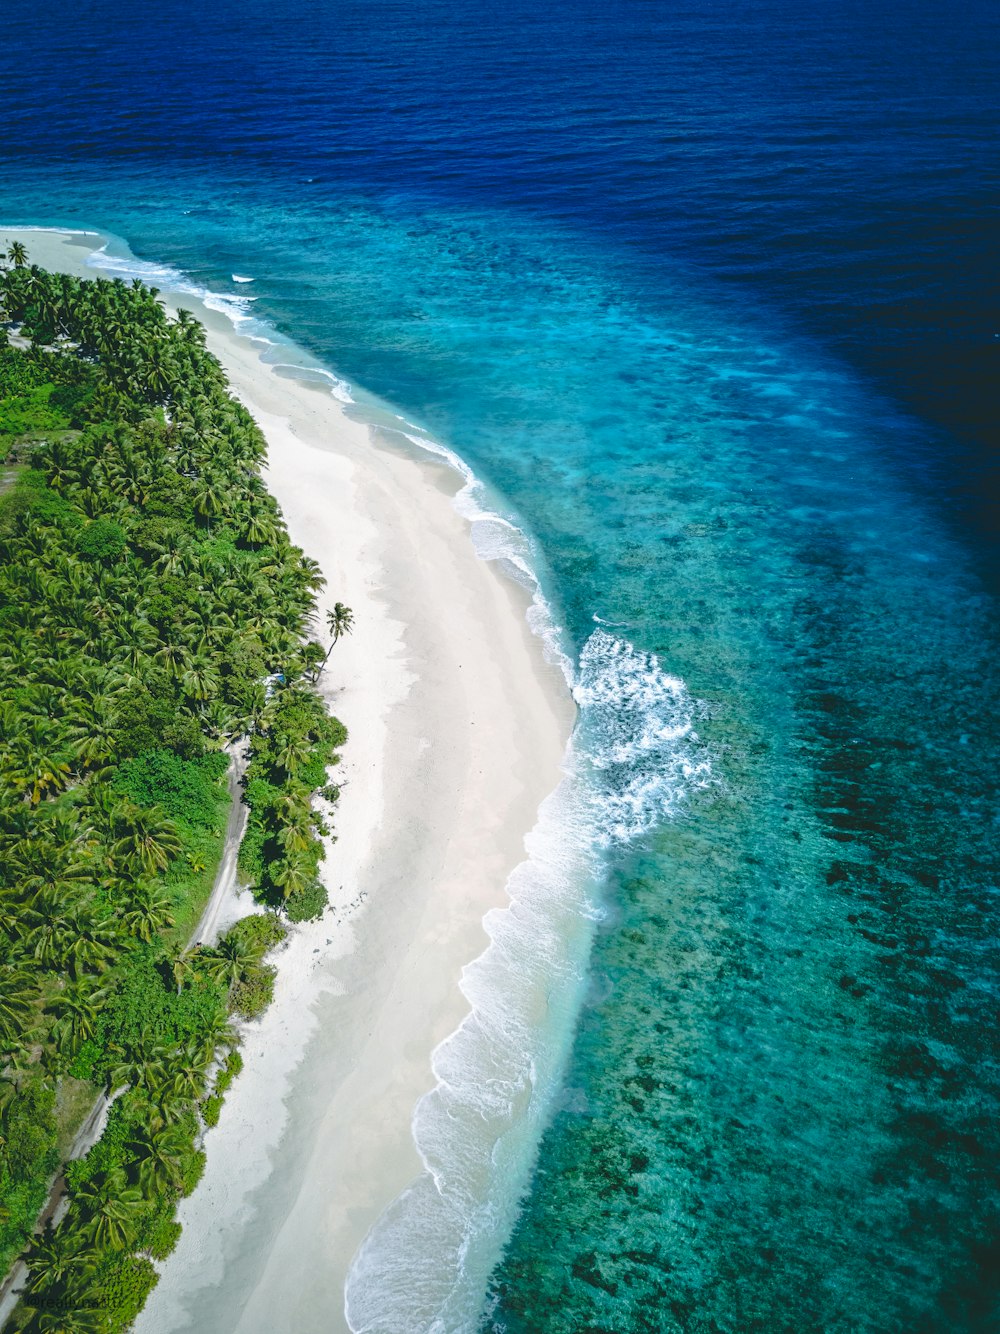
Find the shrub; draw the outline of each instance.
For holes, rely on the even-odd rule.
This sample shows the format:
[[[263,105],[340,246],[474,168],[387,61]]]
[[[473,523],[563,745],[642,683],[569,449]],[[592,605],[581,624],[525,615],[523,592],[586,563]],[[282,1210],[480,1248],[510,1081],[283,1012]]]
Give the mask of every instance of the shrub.
[[[219,752],[208,753],[195,760],[185,759],[171,750],[152,749],[123,762],[112,783],[116,790],[142,806],[161,805],[170,817],[196,827],[213,828],[218,821],[222,793],[218,783],[228,768],[227,757]]]
[[[65,1175],[71,1193],[84,1183],[101,1173],[113,1172],[131,1162],[135,1156],[128,1143],[143,1131],[146,1109],[139,1094],[130,1092],[117,1099],[110,1110],[106,1127],[101,1137],[85,1156],[68,1164]]]
[[[233,1080],[243,1069],[243,1059],[239,1051],[234,1049],[230,1052],[222,1069],[217,1076],[215,1084],[215,1091],[221,1097],[228,1089]]]
[[[134,1249],[146,1253],[155,1259],[164,1259],[173,1250],[182,1228],[174,1220],[175,1200],[173,1193],[169,1192],[147,1202],[142,1214],[142,1218],[136,1229]]]
[[[136,1056],[140,1059],[157,1045],[176,1045],[218,1030],[220,1011],[225,1009],[224,991],[221,985],[204,978],[197,979],[178,993],[164,961],[151,948],[138,949],[122,962],[120,984],[106,1002],[99,1017],[97,1039],[104,1051],[103,1065],[109,1068],[124,1057]]]
[[[287,929],[278,916],[273,913],[257,913],[246,917],[237,922],[227,934],[227,939],[239,940],[251,948],[259,951],[262,956],[281,942],[287,936]]]
[[[238,858],[238,870],[242,881],[254,889],[260,885],[264,874],[264,848],[268,835],[266,829],[252,814],[241,843]]]
[[[174,1249],[182,1231],[181,1225],[173,1217],[173,1202],[172,1199],[162,1216],[158,1216],[147,1242],[146,1249],[149,1255],[156,1260],[165,1260]]]
[[[56,1165],[56,1153],[57,1127],[54,1115],[55,1091],[44,1086],[38,1077],[27,1078],[5,1110],[3,1129],[5,1142],[4,1149],[11,1176],[16,1180],[25,1180],[54,1169]]]
[[[102,1054],[99,1045],[90,1039],[81,1044],[66,1072],[75,1079],[93,1080],[96,1068]]]
[[[93,1293],[98,1299],[105,1318],[104,1328],[111,1334],[117,1334],[128,1329],[140,1312],[150,1292],[158,1280],[158,1276],[149,1259],[111,1251],[108,1260],[99,1270]],[[73,1328],[69,1321],[65,1328]]]
[[[163,744],[173,750],[184,759],[191,760],[197,759],[205,754],[206,746],[202,729],[196,719],[188,714],[178,713],[164,729],[162,735]]]
[[[96,386],[93,379],[86,379],[78,383],[67,383],[54,387],[49,400],[50,407],[65,415],[72,427],[80,427],[89,421]]]
[[[218,1124],[224,1099],[215,1093],[206,1098],[201,1105],[201,1113],[205,1126],[211,1128]]]
[[[106,564],[112,563],[119,559],[124,552],[127,545],[125,533],[119,524],[111,520],[98,519],[89,523],[80,533],[77,538],[77,550],[86,558]]]
[[[195,1150],[185,1163],[180,1184],[180,1192],[182,1196],[189,1196],[196,1187],[204,1172],[206,1160],[206,1155],[201,1150]]]
[[[25,393],[31,389],[49,383],[54,377],[50,368],[49,359],[43,356],[27,354],[12,347],[0,345],[0,399]]]
[[[230,1004],[233,1010],[244,1018],[250,1020],[258,1018],[266,1009],[273,998],[274,982],[276,971],[273,967],[265,965],[247,972],[233,988],[230,994]]]
[[[327,890],[318,878],[301,891],[290,895],[285,904],[286,910],[289,920],[296,922],[315,920],[322,916],[329,903]]]
[[[164,673],[148,672],[144,683],[131,685],[116,698],[113,723],[117,752],[121,755],[135,755],[148,750],[154,750],[163,743],[165,730],[175,721],[177,705],[174,687]]]
[[[0,541],[29,530],[33,523],[71,529],[79,523],[78,515],[61,495],[48,487],[45,473],[31,467],[20,474],[15,487],[0,498]]]
[[[0,401],[0,435],[15,436],[30,433],[64,429],[70,425],[70,418],[60,407],[54,395],[55,385],[42,385],[15,396]]]
[[[0,1251],[0,1270],[4,1270],[22,1248],[31,1231],[47,1195],[47,1173],[28,1181],[15,1182],[7,1172],[0,1170]]]

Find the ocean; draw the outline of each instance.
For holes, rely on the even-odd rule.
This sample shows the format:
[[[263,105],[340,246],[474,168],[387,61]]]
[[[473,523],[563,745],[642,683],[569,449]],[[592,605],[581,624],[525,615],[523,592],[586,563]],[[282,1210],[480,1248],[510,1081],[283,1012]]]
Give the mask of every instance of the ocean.
[[[521,903],[498,950],[512,967],[476,973],[481,1031],[439,1052],[440,1091],[414,1117],[438,1197],[403,1197],[368,1238],[348,1284],[348,1315],[357,1334],[748,1334],[906,1334],[997,1329],[1000,1068],[997,1062],[997,590],[997,165],[1000,10],[980,0],[964,5],[698,0],[479,5],[377,0],[62,5],[7,0],[0,44],[0,222],[104,229],[126,240],[148,276],[182,273],[247,329],[304,347],[341,395],[393,404],[422,447],[449,451],[465,468],[484,552],[537,591],[536,620],[581,707],[566,786],[546,805]],[[554,978],[550,1012],[518,1011],[520,961]],[[487,1121],[493,1128],[472,1168],[466,1148]],[[441,1293],[414,1324],[411,1293]]]

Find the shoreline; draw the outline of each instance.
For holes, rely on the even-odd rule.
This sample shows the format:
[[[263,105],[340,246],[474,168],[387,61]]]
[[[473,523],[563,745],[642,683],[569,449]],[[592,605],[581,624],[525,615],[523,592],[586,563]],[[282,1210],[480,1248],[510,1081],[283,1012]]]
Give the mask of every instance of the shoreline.
[[[191,308],[209,330],[209,345],[269,441],[265,482],[281,506],[292,537],[328,577],[319,608],[340,599],[354,608],[357,631],[338,645],[322,678],[323,695],[350,733],[338,778],[345,783],[323,872],[333,906],[321,921],[298,929],[279,957],[275,1000],[264,1018],[244,1030],[244,1071],[230,1090],[219,1126],[207,1135],[208,1168],[199,1189],[179,1208],[185,1231],[135,1329],[151,1334],[197,1328],[248,1333],[294,1323],[301,1332],[345,1330],[343,1283],[356,1251],[380,1214],[423,1170],[411,1127],[417,1101],[436,1086],[430,1056],[465,1020],[471,1006],[459,988],[460,975],[489,945],[483,917],[509,905],[504,885],[519,862],[542,800],[558,786],[574,714],[565,682],[527,626],[525,591],[475,554],[467,520],[452,505],[463,480],[446,463],[376,443],[374,430],[350,416],[328,388],[283,373],[262,359],[258,345],[189,293],[160,292],[170,309]],[[104,234],[12,229],[42,266],[94,277],[87,260]]]

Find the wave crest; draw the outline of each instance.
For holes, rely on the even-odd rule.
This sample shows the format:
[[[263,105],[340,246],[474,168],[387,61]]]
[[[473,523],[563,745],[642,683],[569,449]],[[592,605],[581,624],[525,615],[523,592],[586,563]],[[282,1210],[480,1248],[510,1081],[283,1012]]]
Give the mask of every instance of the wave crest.
[[[706,713],[706,706],[693,698],[682,680],[663,671],[656,654],[647,653],[599,628],[593,632],[583,648],[573,694],[581,713],[582,758],[592,777],[588,797],[595,816],[595,836],[600,846],[628,843],[644,834],[661,821],[675,816],[692,791],[707,786],[712,780],[712,765],[695,729],[695,720]]]

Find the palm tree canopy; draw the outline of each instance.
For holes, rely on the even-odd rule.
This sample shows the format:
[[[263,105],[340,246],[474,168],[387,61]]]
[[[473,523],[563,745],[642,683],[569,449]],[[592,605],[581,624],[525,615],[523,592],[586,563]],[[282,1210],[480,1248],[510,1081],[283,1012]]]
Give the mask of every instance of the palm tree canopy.
[[[352,609],[341,602],[337,601],[333,609],[327,612],[327,624],[334,643],[338,642],[341,636],[352,632],[354,627],[354,615]]]
[[[99,1275],[123,1263],[141,1299],[148,1262],[136,1256],[156,1214],[197,1179],[199,1112],[216,1054],[236,1042],[229,1014],[270,979],[262,956],[277,938],[268,926],[230,934],[210,950],[181,948],[212,884],[211,852],[225,823],[219,738],[252,735],[245,789],[261,854],[245,871],[258,896],[278,913],[323,910],[316,870],[322,850],[311,800],[345,736],[308,682],[324,653],[308,636],[323,572],[294,545],[260,474],[267,446],[256,423],[232,395],[200,325],[186,312],[173,317],[143,283],[53,275],[29,263],[24,243],[13,243],[0,270],[0,307],[34,349],[0,347],[0,397],[46,388],[49,418],[32,437],[26,466],[5,495],[0,537],[0,667],[10,687],[0,700],[0,1058],[6,1087],[0,1136],[0,1179],[9,1180],[15,1153],[19,1200],[41,1198],[53,1167],[56,1085],[67,1075],[126,1093],[110,1108],[106,1142],[67,1171],[72,1206],[56,1230],[35,1244],[24,1315],[30,1330],[104,1328]],[[353,629],[351,609],[338,602],[329,625],[334,642]],[[16,1230],[29,1236],[34,1222],[5,1201]],[[147,784],[139,760],[150,754],[164,760]]]

